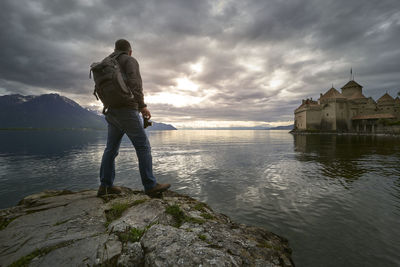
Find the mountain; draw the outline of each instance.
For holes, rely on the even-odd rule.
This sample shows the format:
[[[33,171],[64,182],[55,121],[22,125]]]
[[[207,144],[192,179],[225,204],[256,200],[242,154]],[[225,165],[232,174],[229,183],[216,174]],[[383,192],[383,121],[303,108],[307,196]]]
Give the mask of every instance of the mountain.
[[[239,127],[241,126],[233,127],[212,127],[194,128],[189,128],[191,127],[186,128],[182,128],[182,129],[187,130],[292,130],[294,127],[293,123],[292,125],[283,126],[271,127],[262,126],[244,127]]]
[[[103,114],[101,110],[89,108],[86,108],[87,111],[88,109],[88,111],[93,113],[99,116],[102,116],[103,118]]]
[[[173,125],[152,121],[152,125],[145,129],[149,131],[164,130],[177,130]],[[86,108],[88,111],[98,115],[104,117],[104,116],[101,111],[95,109],[87,108]]]
[[[18,94],[8,95],[0,96],[0,128],[83,128],[106,129],[106,124],[103,118],[83,108],[78,104],[69,98],[55,94],[47,94],[36,96],[33,95],[25,96]]]
[[[239,126],[235,127],[210,127],[192,128],[190,127],[184,128],[182,129],[189,130],[267,130],[271,129],[268,127],[260,126],[248,127]]]
[[[294,124],[290,125],[284,126],[279,126],[268,129],[270,130],[292,130],[294,128]]]
[[[152,126],[150,126],[147,128],[149,131],[162,130],[178,130],[175,127],[169,124],[159,123],[153,121]]]
[[[25,96],[18,94],[0,96],[0,128],[59,128],[74,128],[107,129],[106,122],[101,112],[84,108],[74,101],[58,94],[47,94],[35,96],[33,95]],[[152,126],[147,129],[151,131],[156,130],[176,130],[176,128],[168,124],[153,122]]]

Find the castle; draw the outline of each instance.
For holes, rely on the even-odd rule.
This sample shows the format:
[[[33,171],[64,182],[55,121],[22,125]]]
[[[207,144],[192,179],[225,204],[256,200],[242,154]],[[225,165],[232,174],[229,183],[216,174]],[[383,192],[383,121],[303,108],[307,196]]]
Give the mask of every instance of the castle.
[[[394,98],[386,93],[376,101],[369,97],[365,97],[362,92],[363,87],[354,80],[351,80],[341,88],[341,93],[333,87],[328,90],[325,94],[320,94],[320,98],[316,101],[309,99],[303,100],[301,105],[294,111],[295,117],[295,121],[294,125],[296,131],[325,131],[348,132],[365,132],[374,133],[387,131],[387,125],[397,124],[400,119],[400,97]]]

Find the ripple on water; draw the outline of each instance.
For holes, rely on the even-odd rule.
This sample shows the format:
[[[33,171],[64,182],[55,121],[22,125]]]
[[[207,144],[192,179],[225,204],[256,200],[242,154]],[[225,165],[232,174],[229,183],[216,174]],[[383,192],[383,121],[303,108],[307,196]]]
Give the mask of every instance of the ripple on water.
[[[269,230],[288,238],[293,249],[293,258],[298,266],[361,266],[399,266],[400,232],[397,225],[400,220],[400,141],[383,138],[333,136],[293,136],[284,132],[262,131],[171,131],[149,133],[152,149],[154,171],[159,182],[170,182],[174,190],[207,202],[215,210],[226,214],[240,222],[265,227]],[[45,189],[69,188],[74,189],[95,188],[98,184],[99,167],[105,144],[105,133],[97,133],[92,136],[86,132],[81,137],[78,133],[57,135],[56,133],[47,134],[48,146],[36,145],[44,142],[39,135],[29,135],[32,141],[25,141],[27,136],[22,134],[17,139],[3,135],[0,141],[0,179],[2,183],[0,204],[12,205],[25,195]],[[135,151],[129,139],[124,137],[116,164],[116,184],[142,189]]]

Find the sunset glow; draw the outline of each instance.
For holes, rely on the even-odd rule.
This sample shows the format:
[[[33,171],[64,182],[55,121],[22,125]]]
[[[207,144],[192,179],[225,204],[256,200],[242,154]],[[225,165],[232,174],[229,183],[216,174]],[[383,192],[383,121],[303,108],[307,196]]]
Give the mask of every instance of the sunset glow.
[[[146,96],[146,102],[150,104],[167,104],[171,105],[175,107],[180,107],[189,106],[193,105],[198,104],[202,101],[202,98],[179,93],[175,93],[163,92],[158,94],[150,95]]]
[[[176,88],[181,90],[188,91],[197,91],[199,87],[199,86],[186,77],[182,78],[180,78],[176,79],[177,84]]]

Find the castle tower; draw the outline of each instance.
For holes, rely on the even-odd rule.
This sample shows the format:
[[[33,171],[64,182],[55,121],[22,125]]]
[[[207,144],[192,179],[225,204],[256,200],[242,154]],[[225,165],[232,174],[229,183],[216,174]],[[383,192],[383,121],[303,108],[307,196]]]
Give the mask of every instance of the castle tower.
[[[396,100],[391,96],[387,93],[384,94],[384,95],[377,100],[377,104],[379,112],[380,113],[389,113],[394,114],[395,112],[395,104]]]
[[[358,95],[362,95],[362,90],[363,86],[362,86],[353,80],[350,80],[348,83],[341,88],[342,92],[342,94],[344,97],[349,98],[356,94]]]
[[[395,98],[394,107],[394,112],[398,120],[400,120],[400,98],[398,97]]]
[[[332,87],[324,94],[320,96],[319,102],[321,106],[321,130],[336,131],[347,131],[349,127],[348,126],[348,119],[347,121],[348,113],[347,100],[345,96],[344,96],[338,91]]]

